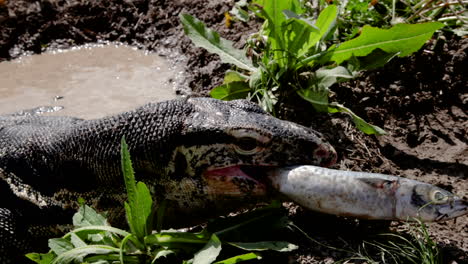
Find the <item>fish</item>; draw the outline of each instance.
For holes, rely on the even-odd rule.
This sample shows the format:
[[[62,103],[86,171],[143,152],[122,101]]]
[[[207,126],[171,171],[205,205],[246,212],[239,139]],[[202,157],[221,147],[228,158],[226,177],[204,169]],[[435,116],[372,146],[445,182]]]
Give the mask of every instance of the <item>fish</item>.
[[[439,187],[426,183],[401,177],[383,174],[337,170],[309,165],[303,165],[289,167],[273,168],[266,174],[274,188],[289,199],[311,210],[329,214],[365,219],[384,220],[394,220],[405,221],[418,219],[424,222],[435,222],[448,220],[468,214],[468,201],[461,198]]]

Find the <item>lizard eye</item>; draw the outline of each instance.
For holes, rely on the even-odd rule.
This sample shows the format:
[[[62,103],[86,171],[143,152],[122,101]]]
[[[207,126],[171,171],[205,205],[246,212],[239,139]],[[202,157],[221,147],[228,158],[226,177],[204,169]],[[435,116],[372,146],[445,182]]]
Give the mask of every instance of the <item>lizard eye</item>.
[[[229,133],[234,139],[232,142],[232,146],[237,153],[243,155],[252,155],[260,152],[265,149],[265,146],[269,143],[271,139],[271,135],[267,133],[262,133],[253,129],[236,128],[229,131]]]
[[[447,202],[449,198],[449,196],[441,191],[439,190],[435,190],[431,192],[431,197],[430,197],[432,202],[436,204],[443,204]]]
[[[234,149],[240,154],[245,155],[251,155],[260,152],[263,148],[258,145],[258,143],[256,139],[251,137],[242,137],[238,139],[237,140],[234,145]]]

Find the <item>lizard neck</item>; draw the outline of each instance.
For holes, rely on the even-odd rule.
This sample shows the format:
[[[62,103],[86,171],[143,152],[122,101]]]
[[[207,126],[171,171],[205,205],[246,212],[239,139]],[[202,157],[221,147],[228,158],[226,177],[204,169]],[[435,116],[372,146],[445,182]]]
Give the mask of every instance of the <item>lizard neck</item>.
[[[85,121],[73,128],[62,143],[64,156],[69,160],[65,163],[69,165],[61,169],[63,177],[70,178],[64,174],[74,170],[69,167],[82,168],[81,176],[73,176],[77,179],[88,181],[83,186],[92,186],[92,183],[109,185],[122,186],[123,180],[121,170],[121,160],[120,156],[121,140],[124,136],[128,145],[134,169],[140,177],[139,180],[144,180],[145,177],[159,177],[165,175],[171,159],[171,154],[178,144],[186,117],[191,114],[193,110],[190,105],[180,100],[152,104],[148,104],[132,111],[101,119]],[[75,184],[79,186],[79,182],[71,181]],[[120,179],[115,177],[120,175]]]

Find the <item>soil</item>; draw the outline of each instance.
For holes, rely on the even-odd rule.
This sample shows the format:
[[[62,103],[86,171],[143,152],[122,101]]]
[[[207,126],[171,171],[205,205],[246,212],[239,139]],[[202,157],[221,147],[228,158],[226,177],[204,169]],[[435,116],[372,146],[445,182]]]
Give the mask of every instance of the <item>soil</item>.
[[[467,106],[468,100],[466,71],[467,67],[468,40],[447,33],[438,37],[439,41],[431,41],[412,57],[395,59],[382,69],[369,72],[352,81],[332,87],[334,100],[343,103],[368,121],[385,129],[388,134],[380,137],[368,136],[356,130],[349,117],[343,114],[329,115],[316,115],[306,103],[299,103],[290,110],[282,112],[282,117],[312,127],[324,134],[341,155],[335,168],[384,173],[403,176],[431,183],[468,198],[468,162],[467,133],[468,121]],[[232,40],[236,47],[242,47],[249,34],[257,31],[261,22],[252,20],[248,23],[234,23],[232,27],[227,27],[224,15],[234,4],[234,0],[216,1],[189,0],[169,1],[147,0],[50,0],[46,1],[0,0],[0,61],[13,59],[25,53],[41,53],[48,49],[65,48],[86,43],[102,41],[115,41],[137,46],[169,57],[176,64],[185,68],[185,78],[179,81],[179,92],[205,96],[210,89],[218,85],[229,66],[220,62],[218,57],[194,46],[184,34],[177,15],[181,12],[187,12],[199,18],[226,38]],[[331,248],[342,248],[356,252],[365,240],[372,241],[377,233],[408,229],[405,224],[379,221],[361,221],[313,213],[292,204],[287,204],[292,221],[311,236],[315,242],[297,233],[290,240],[299,245],[299,250],[291,254],[271,255],[277,261],[293,263],[329,263],[349,257],[349,253]],[[429,224],[429,232],[438,244],[443,253],[443,263],[468,263],[468,215],[448,222]],[[366,263],[358,260],[349,263]]]

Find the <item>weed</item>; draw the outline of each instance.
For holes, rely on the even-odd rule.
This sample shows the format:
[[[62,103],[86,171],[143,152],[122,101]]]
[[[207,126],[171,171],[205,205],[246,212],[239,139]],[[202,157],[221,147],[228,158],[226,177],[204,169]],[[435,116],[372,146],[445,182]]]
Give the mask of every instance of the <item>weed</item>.
[[[430,236],[428,232],[427,227],[422,221],[416,219],[418,226],[410,226],[408,223],[409,234],[405,236],[397,233],[387,233],[378,235],[378,239],[371,241],[364,241],[360,247],[356,250],[348,249],[347,250],[328,247],[335,250],[343,251],[353,256],[342,260],[335,263],[350,263],[350,261],[364,261],[365,263],[376,264],[380,263],[385,264],[443,264],[442,257],[437,244]]]
[[[435,31],[443,27],[443,23],[431,22],[420,24],[398,24],[388,29],[381,29],[365,25],[361,30],[359,36],[341,43],[333,43],[333,36],[337,29],[338,6],[330,5],[323,10],[315,20],[307,16],[305,10],[298,0],[275,1],[271,0],[257,0],[249,7],[256,15],[265,20],[261,30],[252,36],[248,42],[246,52],[233,48],[232,43],[222,38],[215,32],[206,27],[202,22],[187,14],[179,15],[186,33],[195,44],[219,55],[222,61],[237,66],[236,70],[227,72],[223,84],[211,90],[211,96],[218,99],[229,100],[244,98],[257,101],[267,111],[275,114],[277,101],[295,94],[310,102],[316,111],[332,113],[341,112],[349,114],[358,128],[368,134],[385,134],[383,130],[366,122],[347,107],[337,102],[329,102],[330,87],[334,84],[357,76],[360,71],[380,67],[396,56],[405,57],[420,49]]]

